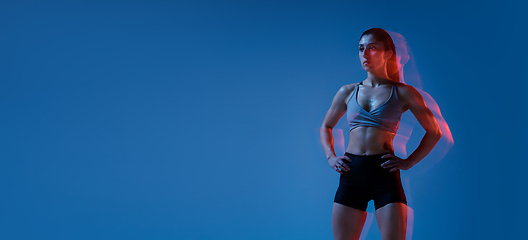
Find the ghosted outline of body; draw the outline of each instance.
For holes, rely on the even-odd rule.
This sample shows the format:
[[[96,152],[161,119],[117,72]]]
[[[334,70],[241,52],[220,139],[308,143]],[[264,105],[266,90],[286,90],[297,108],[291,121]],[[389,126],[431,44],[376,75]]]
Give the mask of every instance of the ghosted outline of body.
[[[387,174],[397,172],[399,182],[399,170],[408,170],[421,160],[431,151],[442,135],[440,128],[434,116],[425,103],[419,92],[411,86],[399,82],[399,73],[389,75],[387,68],[396,57],[394,44],[390,36],[385,30],[378,28],[373,28],[366,31],[361,35],[359,43],[359,56],[364,70],[368,73],[368,77],[361,82],[342,86],[336,94],[320,128],[321,143],[330,167],[341,174],[341,183],[348,172],[359,171],[349,166],[352,161],[348,156],[356,155],[358,159],[362,157],[381,156],[382,161],[381,168],[386,169]],[[346,113],[349,108],[347,104],[357,104],[367,114],[377,110],[389,101],[399,101],[400,105],[391,105],[402,109],[386,109],[386,111],[411,111],[426,132],[416,150],[405,160],[394,155],[393,141],[395,136],[395,131],[390,131],[387,127],[383,128],[374,124],[362,123],[350,129],[349,134],[349,142],[344,156],[336,156],[334,149],[332,130],[342,116]],[[404,200],[389,197],[386,202],[376,207],[376,218],[383,240],[398,240],[405,239],[407,219],[407,206]],[[334,239],[341,240],[359,239],[367,214],[364,207],[347,206],[336,201],[333,205],[332,216],[332,226]],[[348,199],[354,199],[357,192],[344,193],[338,196],[348,195]],[[355,121],[357,117],[353,116],[348,121]],[[399,184],[400,191],[403,191],[400,182]],[[396,131],[399,125],[395,124]]]

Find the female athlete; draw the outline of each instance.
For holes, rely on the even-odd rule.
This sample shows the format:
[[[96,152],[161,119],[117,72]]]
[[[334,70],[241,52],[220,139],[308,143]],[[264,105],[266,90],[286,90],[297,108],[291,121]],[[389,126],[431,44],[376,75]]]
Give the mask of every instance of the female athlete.
[[[359,239],[367,214],[366,210],[369,201],[374,200],[376,220],[383,240],[405,240],[407,221],[407,203],[400,177],[400,170],[408,170],[420,161],[430,152],[441,137],[442,133],[434,116],[417,90],[411,86],[399,82],[399,73],[387,75],[395,71],[387,68],[395,65],[395,46],[390,36],[384,29],[372,28],[362,34],[359,41],[359,58],[363,68],[367,73],[367,78],[360,82],[342,86],[336,94],[320,128],[321,142],[330,167],[340,174],[340,183],[334,199],[332,214],[332,226],[334,239],[339,240]],[[393,140],[396,134],[402,114],[409,109],[426,132],[416,150],[405,159],[394,155]],[[349,142],[344,156],[336,156],[334,149],[332,130],[339,120],[346,113],[349,129]]]

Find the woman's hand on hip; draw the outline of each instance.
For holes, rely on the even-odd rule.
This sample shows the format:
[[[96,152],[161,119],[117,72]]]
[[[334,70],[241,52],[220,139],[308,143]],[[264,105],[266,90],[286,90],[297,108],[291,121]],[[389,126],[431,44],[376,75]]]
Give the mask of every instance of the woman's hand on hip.
[[[345,165],[344,161],[352,162],[352,160],[346,156],[336,156],[334,157],[330,157],[328,160],[330,167],[334,169],[339,173],[342,173],[350,171],[350,167],[346,164]]]
[[[402,170],[406,170],[410,169],[410,168],[415,165],[411,162],[404,159],[400,158],[391,153],[382,156],[381,158],[384,159],[389,159],[389,160],[381,164],[382,167],[386,169],[391,169],[388,171],[392,172],[396,171],[400,169]]]

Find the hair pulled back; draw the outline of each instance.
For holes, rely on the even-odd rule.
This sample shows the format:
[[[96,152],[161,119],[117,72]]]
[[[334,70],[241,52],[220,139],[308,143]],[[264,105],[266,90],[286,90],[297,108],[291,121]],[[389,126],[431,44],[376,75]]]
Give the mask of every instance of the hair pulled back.
[[[359,40],[365,35],[370,35],[379,42],[383,43],[385,51],[392,50],[393,52],[391,58],[387,60],[386,68],[389,78],[394,81],[399,82],[399,72],[397,64],[396,53],[396,48],[391,37],[388,32],[383,29],[379,28],[372,28],[365,31],[361,36]]]

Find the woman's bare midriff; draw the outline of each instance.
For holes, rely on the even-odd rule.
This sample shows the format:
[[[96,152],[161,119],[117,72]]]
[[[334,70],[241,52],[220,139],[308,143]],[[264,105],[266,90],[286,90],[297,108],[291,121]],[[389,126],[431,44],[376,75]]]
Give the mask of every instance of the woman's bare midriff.
[[[346,152],[351,153],[357,155],[372,155],[390,152],[393,151],[393,147],[392,143],[395,135],[391,132],[374,127],[357,127],[350,131],[349,140]]]

